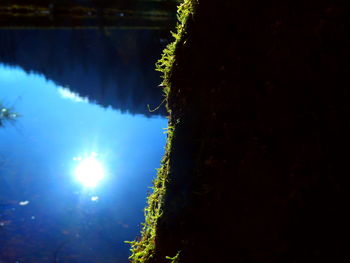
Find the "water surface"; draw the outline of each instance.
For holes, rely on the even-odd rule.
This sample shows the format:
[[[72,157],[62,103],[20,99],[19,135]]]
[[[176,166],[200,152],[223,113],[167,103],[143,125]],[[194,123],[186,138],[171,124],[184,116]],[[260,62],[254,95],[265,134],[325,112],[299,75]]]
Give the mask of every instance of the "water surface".
[[[73,92],[66,86],[61,86],[38,72],[32,73],[17,66],[0,64],[0,101],[16,110],[21,116],[14,124],[8,123],[5,127],[0,129],[0,261],[33,263],[50,262],[128,262],[129,246],[123,241],[133,240],[140,230],[146,196],[164,150],[165,137],[163,130],[167,125],[167,119],[157,115],[152,117],[136,113],[131,114],[111,107],[101,106]],[[76,169],[85,158],[95,158],[103,168],[105,177],[94,187],[86,187],[76,179]]]
[[[154,70],[156,61],[158,60],[167,40],[161,31],[153,30],[115,30],[109,29],[103,30],[89,29],[75,30],[71,29],[53,30],[31,30],[27,29],[17,30],[0,29],[0,62],[10,66],[19,66],[27,72],[33,72],[43,75],[57,85],[66,87],[95,102],[106,107],[111,106],[116,109],[134,114],[140,114],[151,115],[147,107],[148,103],[154,109],[163,99],[162,91],[158,86],[160,82],[160,74]],[[162,107],[152,115],[166,115],[165,108]]]

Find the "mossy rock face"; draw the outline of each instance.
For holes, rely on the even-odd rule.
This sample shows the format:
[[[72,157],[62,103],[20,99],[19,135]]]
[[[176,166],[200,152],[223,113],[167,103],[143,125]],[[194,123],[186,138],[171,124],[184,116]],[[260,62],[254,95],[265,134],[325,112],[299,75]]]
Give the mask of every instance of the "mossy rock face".
[[[176,51],[183,41],[186,34],[186,28],[187,22],[194,12],[196,1],[186,0],[178,6],[178,22],[175,33],[172,33],[174,41],[167,46],[163,52],[161,59],[156,63],[156,70],[163,74],[163,80],[160,86],[163,88],[168,111],[170,115],[167,133],[168,134],[166,148],[161,167],[158,171],[157,177],[153,183],[153,192],[148,198],[148,205],[145,209],[145,221],[141,233],[141,237],[137,240],[126,243],[131,243],[131,249],[132,255],[129,257],[132,263],[163,262],[167,259],[174,263],[179,263],[180,252],[176,251],[174,257],[158,255],[159,245],[156,240],[159,239],[158,226],[163,220],[163,210],[166,197],[170,193],[166,193],[167,186],[171,180],[170,177],[171,170],[169,166],[172,159],[174,150],[172,144],[176,135],[174,132],[179,123],[172,113],[169,107],[171,86],[170,82],[171,74],[175,67],[176,55]]]
[[[350,42],[349,6],[344,7],[340,2],[308,0],[304,1],[250,0],[220,1],[199,0],[194,15],[187,15],[186,24],[178,28],[183,34],[175,34],[176,41],[167,48],[157,68],[165,73],[164,83],[170,115],[170,122],[174,127],[169,156],[167,179],[161,205],[161,215],[152,227],[155,231],[155,240],[149,258],[133,262],[159,263],[166,262],[166,257],[181,252],[177,260],[184,263],[235,262],[280,263],[341,262],[347,255],[345,230],[348,223],[346,212],[350,170],[347,159],[350,146],[350,126],[347,120],[350,112],[349,80]]]

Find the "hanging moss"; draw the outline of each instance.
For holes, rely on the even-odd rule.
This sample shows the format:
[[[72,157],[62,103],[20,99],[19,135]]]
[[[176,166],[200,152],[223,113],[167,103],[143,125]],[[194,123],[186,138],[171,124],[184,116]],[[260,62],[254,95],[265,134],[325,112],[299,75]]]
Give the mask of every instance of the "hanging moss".
[[[134,241],[127,241],[125,242],[131,244],[131,255],[129,258],[132,263],[150,263],[156,251],[157,224],[162,215],[162,210],[163,202],[166,191],[166,187],[169,180],[169,158],[172,151],[172,143],[173,139],[176,134],[174,127],[175,124],[171,123],[172,117],[170,112],[170,117],[169,118],[170,122],[167,131],[167,141],[165,149],[165,154],[156,178],[153,183],[153,191],[148,197],[148,206],[144,209],[145,217],[145,222],[142,229],[140,238]],[[186,32],[186,26],[188,18],[194,13],[196,0],[184,0],[178,7],[177,13],[178,23],[176,27],[176,32],[172,32],[174,39],[164,50],[160,60],[156,64],[156,70],[162,72],[163,80],[161,84],[163,88],[165,99],[168,103],[170,88],[170,78],[173,67],[176,61],[176,51],[180,43]],[[179,258],[179,253],[175,257],[171,258],[170,257],[164,258],[164,260],[169,259],[173,262],[178,262]]]

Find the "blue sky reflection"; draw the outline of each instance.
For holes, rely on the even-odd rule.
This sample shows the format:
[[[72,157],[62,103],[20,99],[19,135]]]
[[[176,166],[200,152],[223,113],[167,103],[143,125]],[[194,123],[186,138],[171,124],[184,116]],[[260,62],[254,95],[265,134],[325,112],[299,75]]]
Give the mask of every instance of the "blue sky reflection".
[[[77,254],[83,250],[86,258],[96,262],[110,262],[118,256],[124,257],[128,247],[122,241],[132,239],[138,234],[143,217],[143,209],[147,192],[164,151],[165,137],[163,130],[167,125],[167,119],[160,117],[147,118],[140,115],[134,116],[98,106],[70,92],[67,87],[58,87],[52,82],[39,75],[29,74],[18,68],[11,68],[0,65],[0,100],[6,105],[12,105],[22,116],[17,122],[0,129],[0,204],[12,204],[11,207],[0,206],[0,221],[7,222],[1,229],[0,247],[12,246],[22,259],[45,245],[45,258],[56,253],[57,247],[61,247],[62,257]],[[92,187],[85,187],[79,183],[74,175],[78,164],[85,158],[92,155],[100,161],[104,171],[103,180]],[[11,243],[10,235],[19,235],[22,241]],[[20,207],[19,202],[29,202]],[[127,262],[126,257],[119,262]],[[27,246],[33,246],[33,251]]]

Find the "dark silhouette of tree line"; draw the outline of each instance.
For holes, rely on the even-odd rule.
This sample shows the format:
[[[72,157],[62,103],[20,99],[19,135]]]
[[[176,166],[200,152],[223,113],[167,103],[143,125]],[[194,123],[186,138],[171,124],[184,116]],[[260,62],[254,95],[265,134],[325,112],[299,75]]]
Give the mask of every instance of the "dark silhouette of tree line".
[[[104,27],[108,26],[119,27],[145,27],[150,28],[167,27],[176,16],[176,1],[172,0],[156,1],[132,0],[121,0],[117,1],[105,0],[78,0],[72,1],[62,0],[38,0],[32,1],[17,0],[13,1],[1,1],[0,6],[0,28],[27,27],[37,28],[48,27]]]
[[[91,101],[106,107],[110,106],[116,109],[134,114],[165,114],[164,107],[153,113],[148,110],[147,105],[154,109],[163,99],[162,89],[157,86],[160,82],[159,74],[154,70],[154,66],[164,45],[161,41],[163,36],[160,31],[138,30],[113,30],[109,31],[89,30],[0,30],[0,63],[12,66],[18,66],[30,73],[42,74],[46,79],[54,81],[57,85],[67,88],[83,97],[87,97]]]

